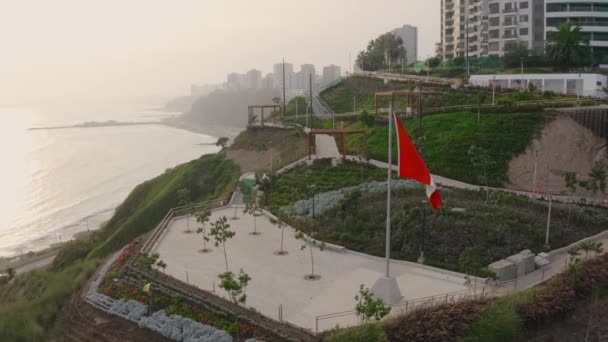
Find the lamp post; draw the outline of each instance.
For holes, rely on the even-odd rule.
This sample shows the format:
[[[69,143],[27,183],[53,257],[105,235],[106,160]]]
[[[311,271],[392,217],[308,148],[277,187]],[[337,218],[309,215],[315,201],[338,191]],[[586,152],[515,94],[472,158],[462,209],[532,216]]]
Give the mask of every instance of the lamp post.
[[[494,74],[493,78],[492,87],[492,104],[494,107],[495,103],[495,89],[496,81],[496,77]]]
[[[422,229],[421,248],[420,255],[417,261],[420,264],[424,264],[425,258],[424,259],[425,241],[425,233],[426,217],[426,213],[425,206],[427,202],[423,200],[421,203],[422,203],[422,218],[423,216],[422,225]]]
[[[312,193],[312,218],[315,219],[315,186],[314,184],[310,186]]]
[[[524,69],[523,64],[524,58],[522,57],[520,57],[520,80],[521,88],[523,91],[524,87],[523,70]]]

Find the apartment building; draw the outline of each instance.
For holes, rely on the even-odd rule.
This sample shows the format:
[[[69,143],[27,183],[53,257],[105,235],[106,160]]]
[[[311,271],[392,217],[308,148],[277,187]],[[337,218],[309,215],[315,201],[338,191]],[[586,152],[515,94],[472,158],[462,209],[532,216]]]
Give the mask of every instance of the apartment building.
[[[603,52],[603,56],[608,56],[608,1],[604,0],[587,1],[569,0],[571,1],[549,0],[545,0],[546,5],[545,14],[546,21],[544,33],[546,38],[553,32],[557,31],[556,26],[568,20],[581,27],[586,39],[590,40],[590,45],[594,50]]]
[[[438,49],[445,59],[468,55],[469,57],[502,56],[514,44],[524,44],[530,49],[537,51],[542,51],[544,44],[544,0],[442,0],[441,13],[441,45]]]

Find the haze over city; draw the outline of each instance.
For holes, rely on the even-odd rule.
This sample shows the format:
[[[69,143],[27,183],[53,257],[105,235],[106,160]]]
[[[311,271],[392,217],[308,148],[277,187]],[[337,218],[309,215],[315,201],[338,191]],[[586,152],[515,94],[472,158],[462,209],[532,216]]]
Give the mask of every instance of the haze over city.
[[[172,96],[186,92],[190,83],[213,83],[225,81],[226,74],[233,71],[244,72],[254,67],[268,73],[283,56],[296,65],[311,63],[319,66],[333,64],[341,66],[343,71],[349,70],[349,52],[354,62],[356,54],[378,35],[407,23],[419,27],[419,54],[422,59],[434,52],[434,45],[439,39],[439,1],[410,0],[406,1],[392,0],[383,2],[383,10],[378,8],[376,1],[366,0],[353,2],[348,0],[328,1],[223,1],[219,2],[187,0],[172,1],[118,0],[87,2],[74,0],[38,1],[25,0],[11,3],[10,9],[0,12],[0,39],[2,46],[0,57],[0,103],[16,97],[89,95],[122,96]]]

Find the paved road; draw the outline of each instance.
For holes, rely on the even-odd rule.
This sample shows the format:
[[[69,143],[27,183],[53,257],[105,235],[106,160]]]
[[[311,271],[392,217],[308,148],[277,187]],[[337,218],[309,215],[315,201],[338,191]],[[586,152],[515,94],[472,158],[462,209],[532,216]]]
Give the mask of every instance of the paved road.
[[[327,119],[332,118],[333,114],[333,112],[323,105],[318,94],[313,95],[313,108],[315,116],[321,119]]]

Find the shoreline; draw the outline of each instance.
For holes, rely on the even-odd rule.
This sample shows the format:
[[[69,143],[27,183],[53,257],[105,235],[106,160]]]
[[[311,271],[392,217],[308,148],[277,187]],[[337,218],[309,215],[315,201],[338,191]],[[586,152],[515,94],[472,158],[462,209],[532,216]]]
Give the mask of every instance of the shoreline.
[[[50,265],[53,261],[55,257],[63,247],[73,241],[78,241],[88,239],[95,231],[82,231],[75,234],[73,240],[60,243],[55,243],[48,247],[37,251],[32,251],[25,254],[9,257],[0,257],[0,275],[5,274],[8,268],[13,268],[17,274],[23,273]]]

